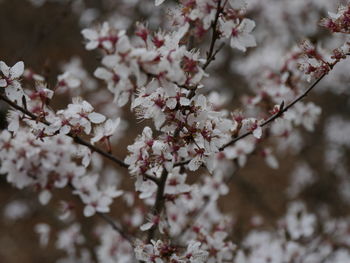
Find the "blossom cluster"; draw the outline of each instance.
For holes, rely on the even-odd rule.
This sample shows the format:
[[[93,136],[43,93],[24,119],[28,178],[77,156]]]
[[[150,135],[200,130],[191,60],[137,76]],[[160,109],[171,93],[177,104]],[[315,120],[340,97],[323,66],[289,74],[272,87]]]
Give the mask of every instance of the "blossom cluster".
[[[325,18],[321,20],[320,24],[328,29],[332,32],[337,33],[342,33],[349,34],[350,32],[350,27],[349,23],[350,15],[350,11],[348,6],[340,6],[337,13],[334,13],[328,12],[329,16],[328,18]]]
[[[45,206],[59,189],[66,188],[82,202],[84,216],[89,217],[98,214],[108,225],[99,225],[90,232],[99,244],[92,251],[81,225],[71,215],[76,206],[64,201],[60,220],[71,225],[57,234],[55,246],[66,253],[67,257],[58,262],[88,262],[205,263],[236,262],[240,263],[323,262],[346,262],[350,257],[348,239],[341,234],[350,228],[350,222],[347,218],[335,219],[324,209],[311,209],[298,198],[305,189],[316,182],[317,173],[305,163],[301,162],[292,173],[289,187],[285,190],[288,202],[285,214],[274,215],[268,223],[261,216],[251,217],[252,228],[245,234],[234,235],[240,221],[234,215],[224,213],[219,201],[230,192],[229,182],[233,182],[264,215],[273,211],[246,178],[238,174],[255,154],[274,170],[279,167],[278,155],[294,149],[296,154],[302,147],[301,127],[310,132],[316,130],[321,108],[314,103],[301,101],[326,75],[331,73],[350,54],[350,43],[342,38],[329,49],[305,39],[298,45],[283,47],[279,63],[268,63],[262,67],[257,61],[262,52],[251,49],[252,55],[246,58],[248,48],[253,48],[267,36],[258,31],[255,35],[255,22],[247,17],[262,11],[264,20],[270,5],[251,0],[252,10],[243,0],[181,0],[176,4],[163,0],[150,1],[159,8],[173,7],[162,30],[154,30],[154,24],[138,23],[133,27],[123,29],[112,19],[99,25],[94,24],[82,30],[86,50],[98,52],[101,63],[93,73],[106,89],[97,89],[97,83],[83,67],[81,60],[75,58],[64,65],[53,88],[43,76],[25,67],[21,60],[11,67],[0,60],[0,99],[14,108],[7,113],[7,128],[0,132],[0,173],[5,174],[7,181],[18,189],[29,188],[39,192],[39,202]],[[350,144],[340,131],[348,131],[349,125],[345,120],[329,119],[325,131],[327,142],[326,162],[343,184],[339,189],[342,195],[350,200],[347,190],[350,186],[346,167],[337,163],[344,160]],[[238,72],[249,72],[243,75],[249,82],[243,96],[237,95],[239,105],[224,105],[228,100],[224,94],[215,90],[222,83],[210,82],[216,75],[207,68],[218,61],[233,68],[240,64]],[[125,159],[114,155],[118,149],[112,139],[124,136],[123,115],[127,105],[136,120],[147,124],[141,126],[131,119],[130,137],[139,132],[128,146]],[[321,21],[321,25],[335,32],[349,34],[349,5],[339,7],[338,12]],[[133,178],[134,188],[119,190],[119,172],[109,167],[100,157],[104,157],[125,171],[125,181]],[[24,203],[10,203],[6,210],[7,218],[18,219],[29,213]],[[48,246],[52,234],[48,225],[41,223],[35,227],[42,246]],[[237,52],[237,62],[226,61],[218,41],[242,52]],[[109,216],[112,205],[118,205],[118,221]],[[305,4],[295,1],[294,5],[300,9]],[[31,1],[39,6],[46,1]]]

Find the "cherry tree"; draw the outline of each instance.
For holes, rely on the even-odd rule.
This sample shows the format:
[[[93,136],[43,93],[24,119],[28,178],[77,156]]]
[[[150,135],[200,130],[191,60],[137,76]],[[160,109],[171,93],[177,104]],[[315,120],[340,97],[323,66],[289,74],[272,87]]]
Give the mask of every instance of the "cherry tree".
[[[67,254],[57,262],[133,262],[168,263],[233,262],[243,263],[266,262],[347,262],[350,258],[350,244],[346,233],[350,230],[350,218],[334,218],[325,210],[309,211],[307,205],[297,198],[302,189],[316,180],[314,172],[305,162],[294,168],[287,194],[290,198],[285,214],[267,228],[259,228],[263,220],[259,215],[251,219],[252,229],[239,241],[232,236],[234,218],[220,208],[221,197],[228,194],[233,183],[249,193],[256,191],[245,181],[237,178],[237,173],[246,166],[255,166],[249,159],[258,153],[270,168],[279,169],[281,152],[299,151],[303,140],[302,132],[319,133],[315,128],[322,109],[305,97],[327,82],[342,89],[348,82],[340,77],[347,72],[347,57],[350,53],[350,5],[327,1],[188,0],[122,1],[124,5],[147,7],[154,16],[144,23],[133,21],[121,22],[118,9],[104,22],[81,1],[61,1],[75,11],[80,18],[85,49],[99,57],[99,65],[91,77],[77,58],[64,65],[53,87],[49,85],[47,79],[21,60],[10,66],[6,61],[0,61],[0,100],[8,105],[7,126],[0,134],[0,171],[9,183],[20,191],[31,188],[44,208],[53,198],[60,199],[61,205],[57,218],[67,226],[54,235],[49,224],[40,222],[34,229],[44,250],[52,238],[57,248]],[[348,200],[350,183],[344,159],[349,145],[350,122],[333,116],[326,129],[328,167],[337,173],[344,198]],[[246,80],[247,86],[240,96],[241,106],[227,105],[230,101],[224,90],[216,86],[224,86],[217,69],[231,51],[240,55],[228,66]],[[93,231],[99,243],[91,249],[74,205],[59,194],[66,190],[83,205],[83,217],[100,217],[104,224],[97,224]],[[127,156],[118,156],[115,152],[133,127],[128,121],[125,112],[137,119],[141,132],[127,148]],[[10,218],[21,217],[29,208],[15,201],[5,211]],[[63,96],[69,97],[69,103],[60,109],[55,102]],[[269,207],[261,200],[253,199],[264,213],[269,213]],[[42,6],[46,1],[30,0],[35,6]],[[112,210],[112,204],[118,204],[117,218]],[[299,14],[307,9],[303,24]],[[132,182],[133,188],[124,187],[125,182]],[[280,9],[286,10],[282,17],[277,16]]]

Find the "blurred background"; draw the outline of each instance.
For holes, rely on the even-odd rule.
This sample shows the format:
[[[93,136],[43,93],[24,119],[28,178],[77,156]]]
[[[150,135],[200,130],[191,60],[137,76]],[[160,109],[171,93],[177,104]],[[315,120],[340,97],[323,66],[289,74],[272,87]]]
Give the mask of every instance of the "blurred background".
[[[274,153],[280,165],[277,169],[270,168],[258,150],[250,156],[245,167],[234,176],[230,186],[230,193],[221,200],[220,204],[223,211],[234,217],[232,237],[237,242],[256,224],[263,228],[268,228],[284,215],[288,203],[292,200],[303,200],[311,211],[319,211],[323,209],[335,217],[349,216],[350,192],[350,179],[348,172],[350,168],[350,99],[349,75],[350,61],[345,61],[305,100],[312,101],[322,108],[322,114],[313,133],[300,128],[300,139],[292,150]],[[131,144],[146,124],[140,123],[129,112],[129,106],[119,109],[115,108],[104,84],[93,78],[93,73],[100,63],[100,54],[86,51],[81,33],[82,29],[108,20],[116,26],[132,32],[134,21],[148,21],[150,28],[167,27],[165,20],[170,12],[170,6],[177,1],[167,1],[165,6],[155,8],[152,0],[76,0],[72,1],[16,0],[0,0],[0,59],[11,65],[23,59],[26,66],[45,77],[50,88],[57,86],[57,76],[68,70],[70,65],[80,64],[84,69],[89,88],[82,87],[77,94],[87,99],[100,111],[110,116],[121,115],[127,122],[127,132],[115,147],[114,152],[117,156],[126,157],[126,146]],[[241,94],[252,94],[251,87],[255,81],[246,76],[255,76],[259,68],[267,66],[277,69],[281,63],[284,53],[306,37],[322,42],[325,47],[338,47],[344,41],[340,35],[337,41],[317,25],[321,17],[325,16],[328,10],[335,12],[337,7],[343,1],[315,0],[250,0],[248,4],[248,16],[255,20],[257,24],[256,34],[258,41],[258,47],[244,54],[226,47],[212,64],[209,70],[211,76],[206,85],[207,89],[214,90],[228,98],[225,107],[231,110],[242,107]],[[40,249],[38,234],[34,230],[36,224],[44,222],[52,226],[52,232],[59,231],[64,225],[56,217],[59,200],[63,198],[73,203],[81,213],[81,206],[69,192],[64,190],[54,192],[55,196],[48,206],[41,206],[37,199],[37,193],[32,188],[20,191],[7,184],[5,176],[0,176],[0,261],[6,263],[20,263],[53,262],[63,254],[55,248],[54,240],[49,242],[49,249]],[[91,239],[91,246],[97,243],[89,229],[99,218],[85,218],[77,211],[77,218],[82,222],[83,232]],[[71,94],[61,93],[54,102],[53,107],[62,108],[70,101]],[[7,106],[0,102],[0,128],[5,129]],[[116,218],[121,218],[122,207],[117,203],[112,206],[112,215]],[[128,189],[133,189],[133,180],[119,171],[126,179],[120,183]],[[274,147],[268,139],[260,147]],[[207,47],[204,39],[203,48]]]

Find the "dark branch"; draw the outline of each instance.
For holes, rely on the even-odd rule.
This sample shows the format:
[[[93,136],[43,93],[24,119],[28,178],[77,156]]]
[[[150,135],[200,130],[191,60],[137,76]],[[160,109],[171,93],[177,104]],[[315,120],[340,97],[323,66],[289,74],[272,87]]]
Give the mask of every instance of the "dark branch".
[[[297,97],[290,103],[286,106],[285,107],[281,107],[279,111],[275,114],[270,117],[261,124],[260,123],[260,127],[263,127],[267,125],[280,117],[298,102],[302,100],[304,98],[310,93],[312,89],[314,89],[317,85],[327,74],[328,73],[324,73],[308,88],[300,95]],[[234,144],[238,141],[252,134],[254,132],[252,131],[247,131],[241,135],[236,138],[235,138],[223,146],[219,149],[221,151],[225,149],[225,148]]]
[[[215,56],[221,48],[214,52],[215,44],[217,40],[220,36],[220,32],[217,29],[218,22],[221,12],[222,14],[223,8],[221,5],[222,0],[219,0],[217,4],[217,8],[214,21],[213,22],[211,26],[212,28],[212,37],[208,53],[207,54],[207,60],[203,67],[204,70],[208,67],[212,60],[213,61],[215,58]]]
[[[164,194],[168,173],[166,169],[164,167],[159,181],[158,186],[156,197],[156,200],[153,208],[152,209],[152,214],[155,216],[160,216],[164,208],[165,203],[165,199]],[[157,225],[154,225],[148,232],[147,243],[149,243],[154,236],[156,229],[157,229]]]
[[[284,106],[284,102],[281,103],[280,111],[270,117],[261,124],[260,123],[260,127],[263,127],[269,124],[275,120],[281,117],[287,111],[297,103],[307,96],[317,85],[327,74],[328,73],[324,73],[308,88],[300,95],[297,97],[290,103],[285,107]],[[234,144],[238,141],[252,134],[254,132],[252,131],[248,131],[233,139],[229,142],[222,146],[219,150],[219,151],[223,151],[225,148]],[[179,162],[174,165],[175,167],[178,166],[182,166],[187,164],[191,161],[189,160],[184,160],[186,161]]]
[[[125,239],[133,246],[133,240],[134,238],[123,230],[122,228],[118,226],[112,218],[106,214],[97,212],[98,216],[99,216],[106,222]]]

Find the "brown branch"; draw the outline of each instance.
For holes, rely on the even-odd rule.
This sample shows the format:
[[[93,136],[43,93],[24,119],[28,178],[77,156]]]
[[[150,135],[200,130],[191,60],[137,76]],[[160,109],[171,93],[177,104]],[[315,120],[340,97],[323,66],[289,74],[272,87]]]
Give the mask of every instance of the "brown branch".
[[[106,222],[117,232],[126,240],[133,246],[134,238],[128,233],[116,224],[114,219],[113,219],[109,216],[108,215],[103,213],[97,212],[96,214],[100,217]]]
[[[202,68],[205,70],[214,59],[215,61],[215,58],[218,53],[225,45],[226,44],[222,43],[220,45],[215,51],[207,60],[205,64],[204,64]]]
[[[281,103],[281,107],[282,106],[278,112],[267,119],[261,124],[260,123],[260,127],[263,127],[269,124],[275,120],[283,116],[283,114],[296,104],[296,103],[300,101],[308,95],[317,85],[327,74],[328,73],[323,73],[315,82],[300,95],[297,97],[290,103],[285,107],[283,106],[284,102]],[[252,134],[254,132],[252,131],[248,131],[233,139],[224,145],[220,148],[219,147],[219,151],[223,151],[225,148],[234,144],[238,141]],[[186,161],[179,162],[174,165],[175,167],[178,166],[182,166],[187,164],[191,161],[189,160],[184,160]],[[333,66],[330,68],[333,68],[334,64]]]
[[[280,117],[298,102],[302,100],[304,98],[310,93],[312,89],[314,89],[317,85],[327,74],[328,73],[323,73],[315,82],[300,95],[294,99],[294,100],[285,107],[281,107],[278,112],[270,117],[261,124],[260,123],[260,127],[263,127],[267,125]],[[234,139],[227,143],[219,149],[221,151],[225,149],[225,148],[234,144],[238,141],[252,134],[253,130],[246,132]],[[283,103],[283,101],[281,105],[285,104]]]
[[[153,208],[152,209],[152,214],[155,216],[160,216],[164,208],[165,201],[164,194],[166,183],[168,175],[168,171],[167,171],[164,166],[159,182],[156,196],[156,200]],[[154,236],[155,233],[158,226],[156,225],[155,225],[151,227],[148,232],[147,243],[149,243]]]
[[[212,30],[212,37],[208,53],[207,54],[207,60],[205,64],[203,65],[203,69],[204,71],[215,58],[215,56],[219,50],[218,49],[215,53],[214,50],[216,41],[218,40],[220,36],[220,32],[217,29],[218,22],[221,12],[222,14],[223,8],[221,5],[222,0],[219,0],[217,4],[217,8],[214,21],[213,22],[211,26]]]

